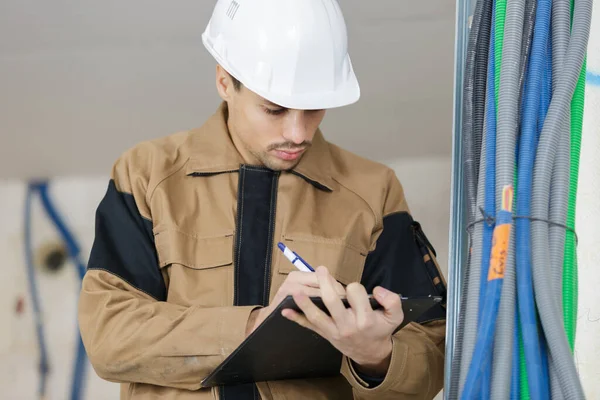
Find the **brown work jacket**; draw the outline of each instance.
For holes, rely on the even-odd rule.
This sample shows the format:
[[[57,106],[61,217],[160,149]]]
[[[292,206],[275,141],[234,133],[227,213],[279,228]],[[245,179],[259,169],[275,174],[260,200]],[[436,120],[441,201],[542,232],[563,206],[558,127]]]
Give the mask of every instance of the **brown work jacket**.
[[[339,376],[325,378],[261,382],[234,387],[201,388],[200,382],[243,341],[250,312],[257,307],[268,305],[288,273],[296,268],[277,249],[277,242],[284,242],[312,265],[325,265],[340,283],[362,282],[370,293],[377,284],[404,295],[445,295],[445,281],[434,260],[435,253],[418,224],[411,217],[401,186],[392,169],[354,155],[326,141],[320,131],[297,167],[289,171],[273,171],[264,167],[245,164],[227,132],[227,108],[225,104],[201,128],[141,143],[124,153],[115,163],[105,196],[97,208],[95,238],[80,296],[78,317],[83,342],[95,371],[103,379],[121,383],[121,399],[167,400],[242,399],[431,399],[442,389],[444,364],[445,308],[440,304],[395,334],[390,367],[384,379],[359,375],[348,358],[343,357]]]

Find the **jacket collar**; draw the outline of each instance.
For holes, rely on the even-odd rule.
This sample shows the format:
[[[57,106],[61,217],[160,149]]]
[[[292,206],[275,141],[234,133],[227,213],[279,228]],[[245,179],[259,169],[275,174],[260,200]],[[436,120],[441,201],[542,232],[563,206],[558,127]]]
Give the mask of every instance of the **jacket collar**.
[[[186,175],[208,175],[237,171],[244,162],[242,157],[232,141],[227,125],[227,105],[224,101],[217,111],[199,128],[191,131],[190,136],[191,153],[189,162],[186,168]],[[332,166],[330,148],[319,129],[313,139],[313,144],[306,152],[299,163],[291,172],[300,176],[315,186],[323,190],[332,191],[335,185],[331,175]]]

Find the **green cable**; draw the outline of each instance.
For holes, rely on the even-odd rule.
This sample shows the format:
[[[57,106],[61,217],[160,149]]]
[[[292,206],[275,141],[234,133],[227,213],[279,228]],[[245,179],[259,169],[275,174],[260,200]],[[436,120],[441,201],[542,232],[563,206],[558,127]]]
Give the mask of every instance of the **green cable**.
[[[501,69],[504,32],[506,10],[507,0],[496,0],[495,21],[495,70],[495,94],[496,114],[498,109],[498,101]]]
[[[575,90],[571,104],[571,123],[570,176],[569,197],[567,219],[566,223],[569,229],[566,234],[563,270],[563,309],[564,323],[568,341],[572,352],[574,351],[574,347],[576,331],[576,320],[578,305],[578,278],[576,244],[575,236],[576,208],[581,143],[584,108],[585,84],[587,56],[583,62],[582,69]],[[571,0],[571,25],[575,1]]]
[[[518,341],[517,345],[519,346],[519,372],[520,400],[530,400],[530,395],[528,381],[527,368],[525,356],[523,339],[522,334],[520,317],[519,319],[518,314],[518,310],[516,310],[517,314],[517,326],[514,328],[518,330]],[[515,168],[515,185],[514,183],[515,190],[515,194],[513,204],[516,204],[517,180],[518,179],[517,168]]]
[[[520,370],[519,368],[520,376],[520,399],[530,399],[530,394],[529,390],[528,381],[527,369],[525,360],[524,347],[522,335],[521,328],[520,318],[518,318],[519,323],[518,326],[519,349],[520,363]]]
[[[570,152],[571,156],[569,198],[567,218],[567,226],[571,229],[566,232],[563,272],[563,310],[565,329],[571,350],[573,353],[575,344],[578,289],[576,241],[574,232],[576,220],[576,205],[581,145],[584,110],[585,83],[587,59],[587,56],[584,60],[571,104],[571,147]]]

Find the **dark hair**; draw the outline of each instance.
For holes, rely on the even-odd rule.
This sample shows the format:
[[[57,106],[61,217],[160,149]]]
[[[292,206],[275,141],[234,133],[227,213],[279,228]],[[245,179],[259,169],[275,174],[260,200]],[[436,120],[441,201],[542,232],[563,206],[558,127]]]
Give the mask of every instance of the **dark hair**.
[[[236,91],[240,91],[242,85],[241,82],[231,75],[229,76],[231,77],[234,87],[234,88]]]

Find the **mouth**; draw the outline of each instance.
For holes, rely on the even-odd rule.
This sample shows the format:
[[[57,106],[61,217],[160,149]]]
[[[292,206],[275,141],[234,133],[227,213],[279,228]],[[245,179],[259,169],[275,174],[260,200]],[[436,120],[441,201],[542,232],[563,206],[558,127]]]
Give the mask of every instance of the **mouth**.
[[[275,149],[274,152],[275,156],[283,160],[288,161],[293,161],[298,159],[306,150],[307,149],[287,150],[279,150]]]

